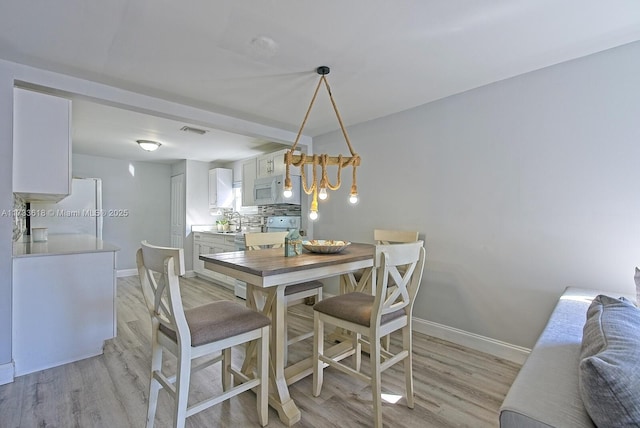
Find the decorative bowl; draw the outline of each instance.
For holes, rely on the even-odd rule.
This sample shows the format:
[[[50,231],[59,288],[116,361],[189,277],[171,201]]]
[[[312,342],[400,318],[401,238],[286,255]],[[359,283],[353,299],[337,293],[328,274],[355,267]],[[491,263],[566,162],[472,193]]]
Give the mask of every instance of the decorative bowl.
[[[351,243],[347,241],[337,240],[310,240],[308,241],[303,241],[302,246],[307,250],[314,253],[337,253],[341,251]]]

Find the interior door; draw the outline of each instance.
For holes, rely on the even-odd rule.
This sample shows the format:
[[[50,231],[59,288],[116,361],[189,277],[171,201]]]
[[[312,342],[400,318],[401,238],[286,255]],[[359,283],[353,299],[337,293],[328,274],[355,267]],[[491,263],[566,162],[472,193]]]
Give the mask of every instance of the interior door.
[[[184,179],[184,173],[171,177],[171,246],[175,248],[184,248],[185,222],[185,202]]]

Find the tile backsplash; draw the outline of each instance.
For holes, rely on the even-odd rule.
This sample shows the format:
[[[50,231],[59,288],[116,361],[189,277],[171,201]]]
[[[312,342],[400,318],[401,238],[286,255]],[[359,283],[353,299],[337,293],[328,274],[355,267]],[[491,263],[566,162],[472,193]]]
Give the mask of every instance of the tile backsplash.
[[[26,202],[14,193],[13,213],[13,240],[16,241],[21,238],[26,229]]]

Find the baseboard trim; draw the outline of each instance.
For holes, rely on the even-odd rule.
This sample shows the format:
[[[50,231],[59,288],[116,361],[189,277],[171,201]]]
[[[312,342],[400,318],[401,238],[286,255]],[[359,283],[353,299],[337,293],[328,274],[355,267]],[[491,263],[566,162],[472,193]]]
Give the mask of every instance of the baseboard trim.
[[[122,277],[134,276],[138,274],[138,273],[137,269],[124,269],[122,270],[117,270],[116,276],[119,278]]]
[[[184,277],[188,278],[192,278],[197,276],[196,275],[195,271],[191,270],[187,271],[186,270]]]
[[[504,359],[520,364],[523,364],[530,352],[530,349],[518,346],[480,335],[422,319],[414,318],[413,321],[414,331],[441,339]]]
[[[11,383],[14,381],[15,374],[14,363],[10,362],[5,364],[0,365],[0,385]]]

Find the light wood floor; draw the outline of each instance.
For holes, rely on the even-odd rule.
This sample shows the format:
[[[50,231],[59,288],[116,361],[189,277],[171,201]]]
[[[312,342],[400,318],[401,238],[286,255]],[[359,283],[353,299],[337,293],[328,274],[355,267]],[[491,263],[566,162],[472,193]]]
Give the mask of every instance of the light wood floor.
[[[0,387],[0,428],[32,427],[88,428],[99,427],[119,428],[144,427],[150,363],[150,322],[136,276],[118,279],[118,337],[106,343],[103,355],[16,378],[14,382]],[[384,425],[390,427],[498,427],[498,408],[519,369],[519,365],[414,332],[414,361],[415,409],[408,409],[403,398],[394,404],[388,403],[383,406]],[[368,385],[329,368],[325,370],[325,380],[321,396],[316,398],[311,395],[311,375],[290,387],[291,394],[302,412],[302,419],[295,427],[371,427],[371,397]],[[248,392],[187,419],[187,427],[234,427],[258,426],[255,408],[255,395]],[[231,291],[202,279],[182,279],[184,307],[190,307],[214,300],[235,299]],[[191,396],[197,398],[219,388],[219,370],[214,366],[196,374],[192,380]],[[402,395],[404,391],[402,363],[383,372],[383,394]],[[170,426],[172,401],[165,392],[161,392],[156,427]],[[311,307],[301,305],[289,319],[292,324],[312,328]],[[291,360],[310,354],[311,342],[302,342],[291,348]],[[283,427],[276,412],[270,408],[268,427]],[[398,337],[393,337],[392,346],[397,346]],[[242,359],[242,349],[233,358]]]

